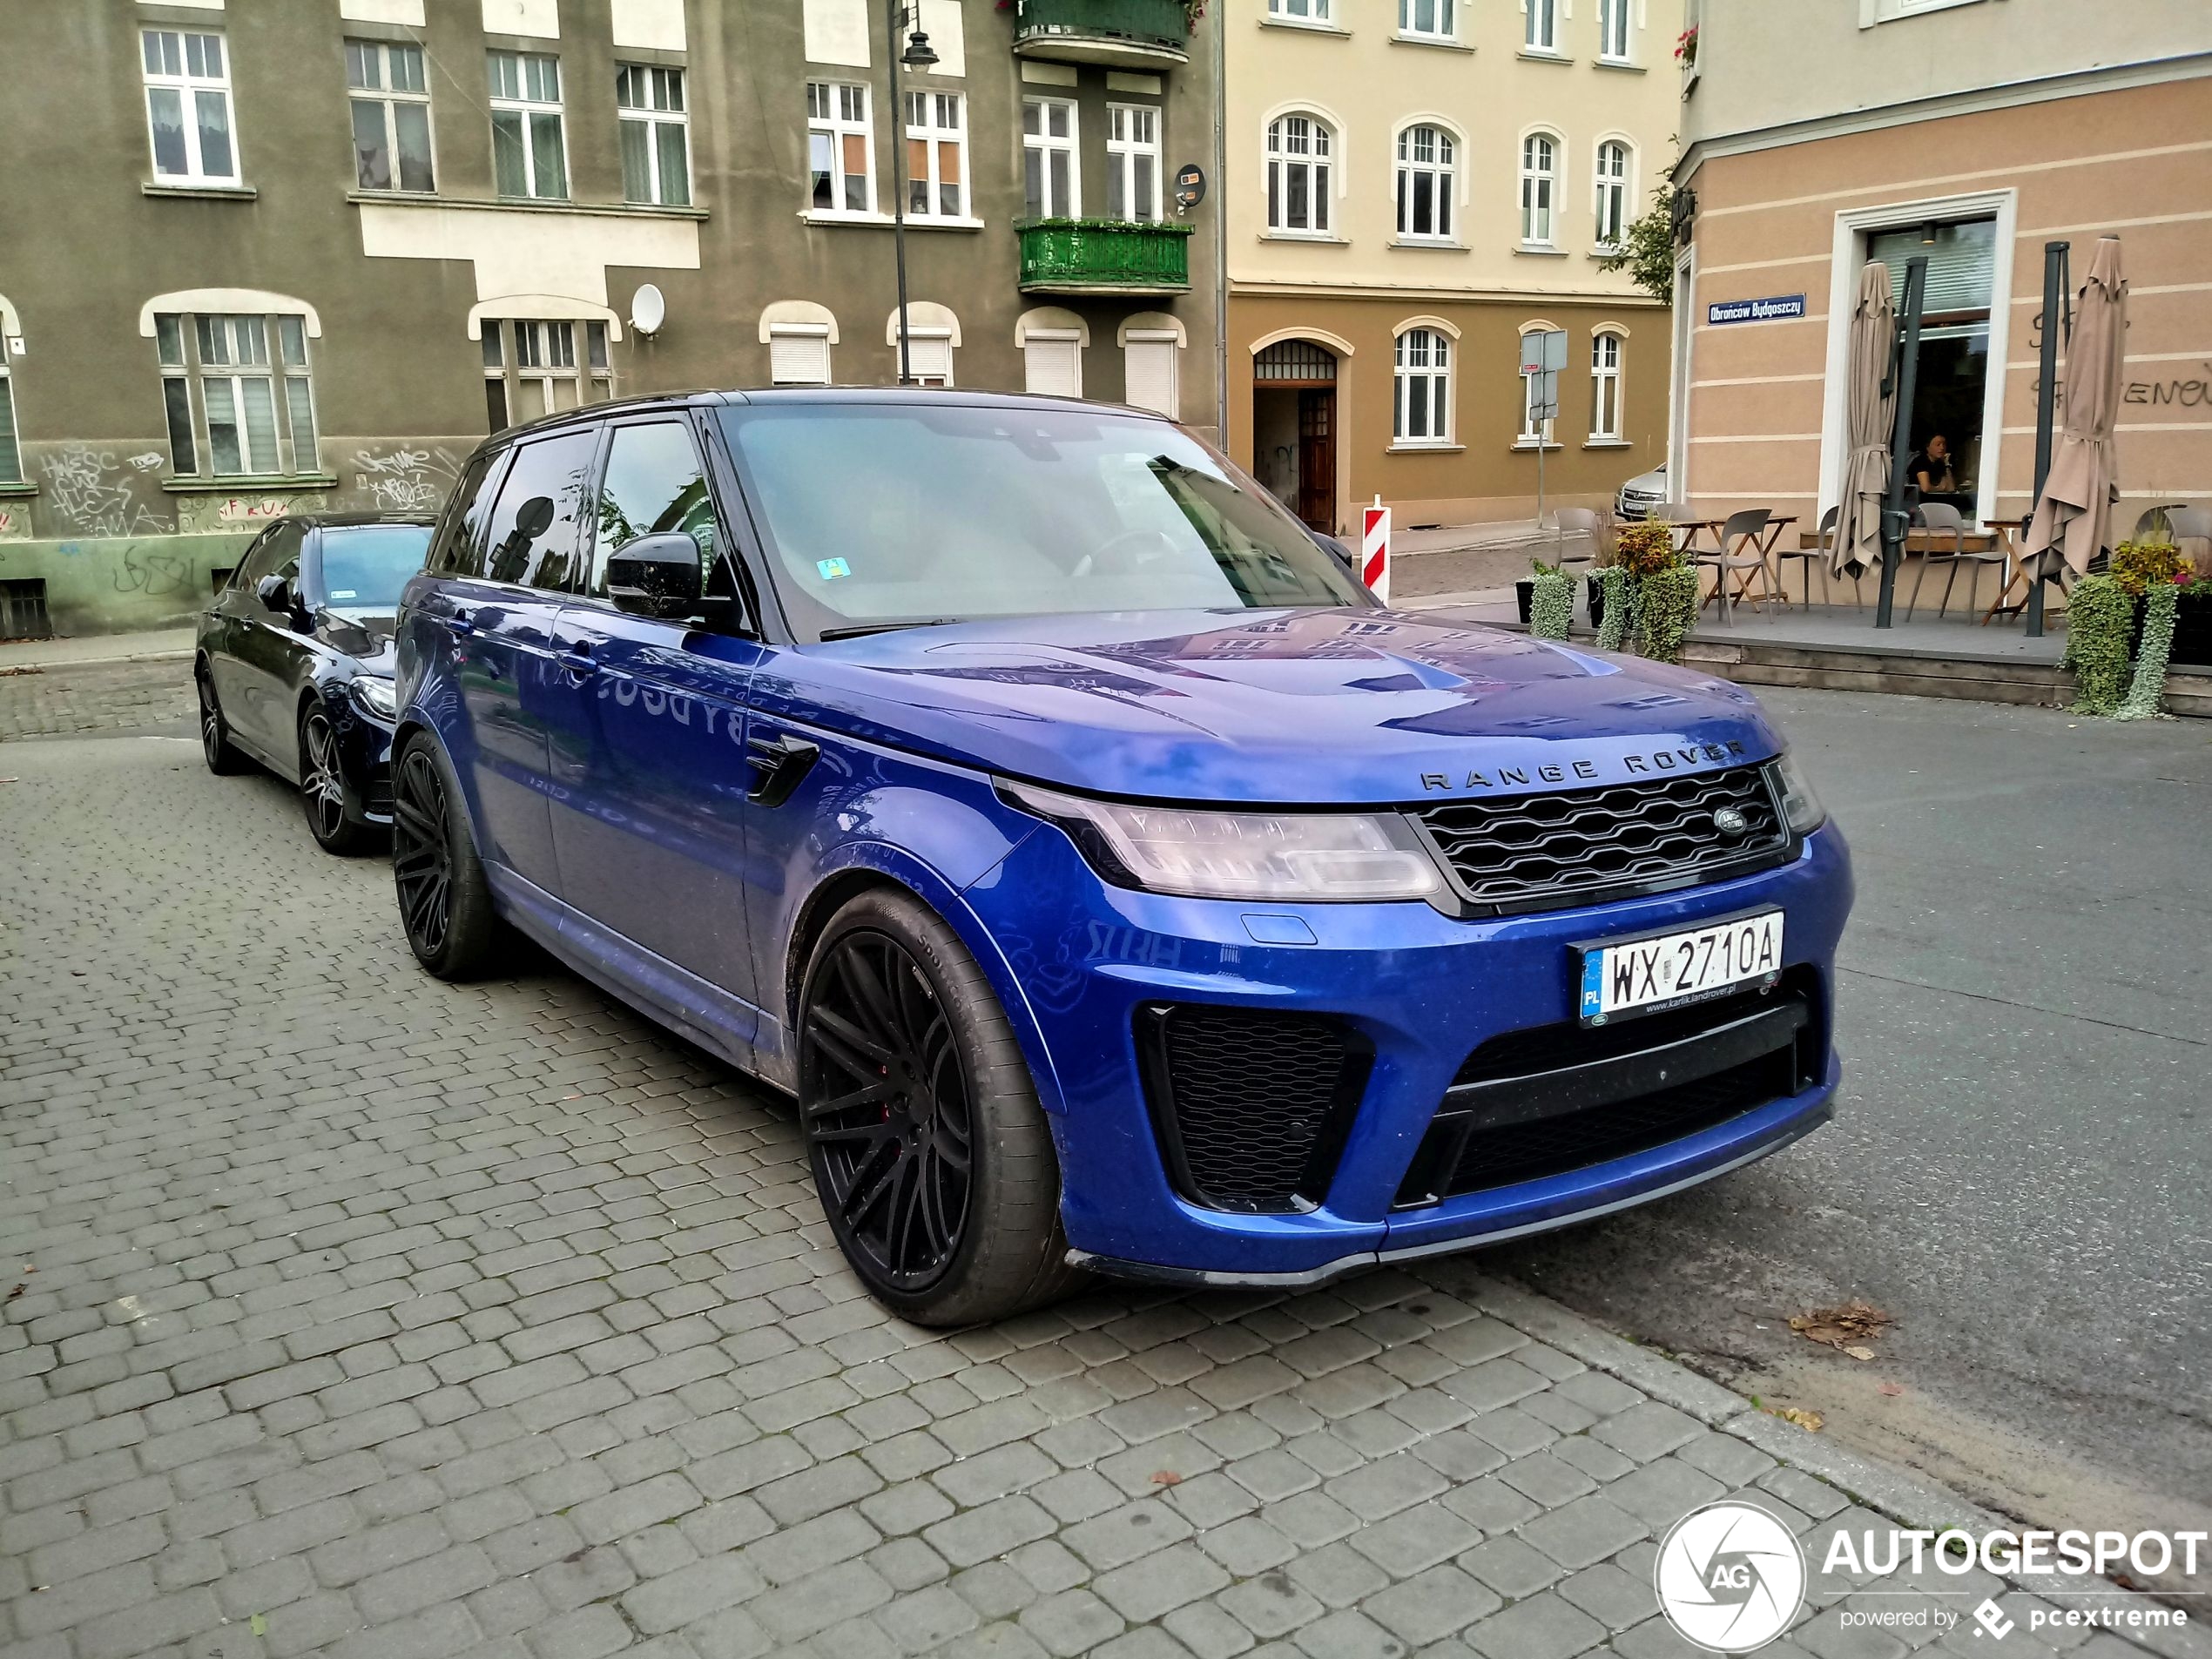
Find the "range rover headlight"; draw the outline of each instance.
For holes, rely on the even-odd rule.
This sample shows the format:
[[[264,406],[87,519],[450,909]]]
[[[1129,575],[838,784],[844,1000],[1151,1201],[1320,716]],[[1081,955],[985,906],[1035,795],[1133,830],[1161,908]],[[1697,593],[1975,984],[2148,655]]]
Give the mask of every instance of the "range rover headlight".
[[[1821,826],[1827,815],[1824,806],[1792,755],[1785,752],[1770,764],[1777,792],[1787,825],[1794,834],[1801,836]]]
[[[351,693],[365,711],[386,719],[393,718],[396,712],[395,688],[393,681],[368,676],[361,676],[347,683]]]
[[[1430,852],[1403,819],[1394,814],[1229,812],[1096,800],[1008,781],[999,787],[1011,802],[1062,826],[1101,876],[1116,884],[1182,896],[1271,901],[1365,901],[1425,900],[1442,891],[1443,879]]]

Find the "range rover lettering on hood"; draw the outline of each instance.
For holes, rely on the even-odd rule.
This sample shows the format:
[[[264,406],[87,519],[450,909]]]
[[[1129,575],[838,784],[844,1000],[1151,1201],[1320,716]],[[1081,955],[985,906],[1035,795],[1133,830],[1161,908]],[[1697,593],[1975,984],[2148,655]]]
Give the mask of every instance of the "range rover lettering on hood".
[[[1595,760],[1578,759],[1564,763],[1548,763],[1531,767],[1494,767],[1491,772],[1471,769],[1456,783],[1453,774],[1432,772],[1420,774],[1423,790],[1488,789],[1511,786],[1526,787],[1534,783],[1606,782]],[[1731,740],[1615,756],[1611,760],[1622,778],[1692,769],[1703,764],[1717,765],[1750,759],[1745,745]]]

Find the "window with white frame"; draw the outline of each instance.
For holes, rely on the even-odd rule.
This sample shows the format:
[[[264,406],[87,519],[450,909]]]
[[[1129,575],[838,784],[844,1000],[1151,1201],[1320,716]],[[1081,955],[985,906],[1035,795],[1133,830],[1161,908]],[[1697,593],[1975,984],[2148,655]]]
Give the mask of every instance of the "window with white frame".
[[[1146,105],[1109,105],[1108,108],[1106,214],[1110,219],[1149,222],[1162,219],[1161,185],[1162,161],[1158,108]]]
[[[1268,10],[1271,17],[1304,23],[1328,23],[1332,18],[1332,0],[1268,0]]]
[[[1453,234],[1453,199],[1456,181],[1455,143],[1451,134],[1434,125],[1419,125],[1404,129],[1397,138],[1396,193],[1398,233],[1401,237],[1448,241]]]
[[[1520,175],[1521,235],[1523,245],[1543,247],[1554,243],[1554,207],[1557,192],[1558,141],[1549,133],[1531,133],[1522,138]]]
[[[771,383],[776,385],[827,385],[831,383],[831,343],[827,324],[795,322],[770,324],[769,335]]]
[[[1619,441],[1622,436],[1622,338],[1615,334],[1602,333],[1593,336],[1590,372],[1593,383],[1590,438],[1594,441]]]
[[[142,52],[147,112],[156,181],[179,185],[237,185],[239,181],[225,37],[219,34],[160,29],[142,30]]]
[[[1124,402],[1131,407],[1146,409],[1176,419],[1180,419],[1179,361],[1182,346],[1181,335],[1170,328],[1128,328],[1124,334]]]
[[[24,480],[17,428],[12,402],[12,387],[4,339],[0,341],[0,483],[18,483]]]
[[[489,428],[493,433],[544,415],[609,399],[612,395],[608,327],[604,320],[542,320],[484,318],[481,326]]]
[[[1558,52],[1558,0],[1522,0],[1524,14],[1524,51],[1554,55]]]
[[[428,192],[434,190],[429,101],[422,50],[417,45],[347,39],[344,44],[358,189]]]
[[[1025,373],[1025,390],[1033,394],[1075,398],[1082,396],[1082,334],[1074,329],[1028,328],[1022,341]]]
[[[1630,62],[1630,13],[1634,0],[1596,0],[1599,40],[1599,59],[1603,62],[1618,64]]]
[[[948,388],[954,386],[954,343],[951,327],[917,321],[908,328],[906,338],[906,371],[909,377],[907,383],[924,387]]]
[[[1032,218],[1079,217],[1082,212],[1076,105],[1070,99],[1029,98],[1023,102],[1023,142],[1026,216]]]
[[[1399,0],[1399,32],[1408,38],[1452,40],[1455,37],[1455,0]]]
[[[552,55],[495,51],[487,53],[496,186],[499,195],[563,200],[569,197],[559,60]]]
[[[874,212],[870,89],[861,84],[810,81],[806,88],[812,210],[823,214],[862,214]]]
[[[907,115],[908,214],[909,218],[959,219],[968,217],[964,96],[954,92],[921,91],[906,94]]]
[[[1280,116],[1267,125],[1265,151],[1269,230],[1275,233],[1325,234],[1329,231],[1332,136],[1330,127],[1317,117],[1302,113]]]
[[[1600,248],[1609,249],[1620,246],[1624,240],[1627,209],[1630,186],[1630,151],[1626,142],[1610,139],[1596,146],[1595,176],[1595,242]]]
[[[635,203],[683,206],[691,203],[685,73],[682,69],[653,65],[626,64],[617,67],[617,97],[624,199]]]
[[[1425,327],[1408,328],[1397,336],[1394,361],[1395,384],[1393,438],[1399,444],[1448,443],[1451,434],[1450,369],[1451,340],[1443,331]]]
[[[320,473],[320,463],[306,320],[299,313],[268,314],[164,314],[155,317],[155,335],[173,473],[185,476],[309,475]]]

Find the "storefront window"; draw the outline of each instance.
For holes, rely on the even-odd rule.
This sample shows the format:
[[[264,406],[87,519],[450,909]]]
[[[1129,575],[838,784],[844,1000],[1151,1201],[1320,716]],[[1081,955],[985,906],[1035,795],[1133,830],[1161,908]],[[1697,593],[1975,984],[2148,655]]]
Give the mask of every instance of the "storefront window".
[[[1910,430],[1912,457],[1907,475],[1916,483],[1924,470],[1929,480],[1923,498],[1949,502],[1971,517],[1975,510],[1984,435],[1982,426],[1990,368],[1988,349],[1996,240],[1994,219],[1983,218],[1876,233],[1870,237],[1869,253],[1890,267],[1893,290],[1901,313],[1908,261],[1924,254],[1929,259],[1922,306],[1922,342]]]

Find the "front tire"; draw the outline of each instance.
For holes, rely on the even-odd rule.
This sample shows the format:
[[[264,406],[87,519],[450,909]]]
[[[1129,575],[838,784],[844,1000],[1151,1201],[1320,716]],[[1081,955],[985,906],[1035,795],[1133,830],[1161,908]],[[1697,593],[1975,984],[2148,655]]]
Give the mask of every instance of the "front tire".
[[[490,894],[472,838],[456,783],[442,752],[426,734],[418,731],[406,740],[394,763],[394,872],[401,919],[410,948],[422,966],[440,979],[458,981],[479,976],[489,967],[500,930]]]
[[[233,745],[227,723],[224,717],[209,673],[203,665],[194,674],[199,713],[199,731],[204,759],[210,772],[218,776],[236,776],[247,769],[247,761]]]
[[[948,926],[911,895],[885,888],[861,895],[836,914],[816,943],[804,979],[799,1015],[799,1106],[818,1192],[840,1247],[871,1294],[900,1316],[926,1325],[962,1325],[1005,1318],[1061,1295],[1076,1280],[1059,1220],[1060,1177],[1051,1136],[1018,1043],[980,968]]]
[[[302,799],[307,822],[318,846],[333,855],[351,856],[366,851],[376,838],[371,827],[354,819],[348,813],[342,766],[336,734],[327,709],[319,699],[309,703],[301,718],[299,735]]]

